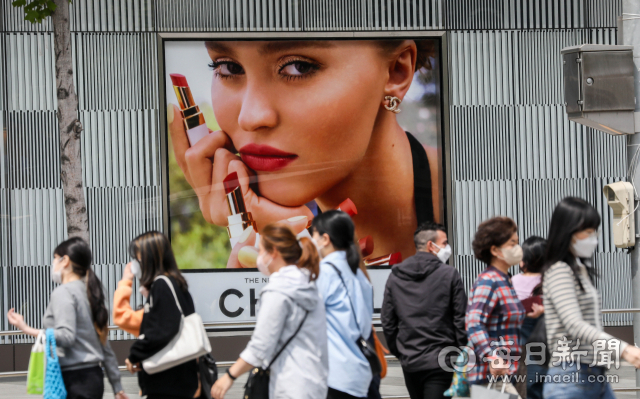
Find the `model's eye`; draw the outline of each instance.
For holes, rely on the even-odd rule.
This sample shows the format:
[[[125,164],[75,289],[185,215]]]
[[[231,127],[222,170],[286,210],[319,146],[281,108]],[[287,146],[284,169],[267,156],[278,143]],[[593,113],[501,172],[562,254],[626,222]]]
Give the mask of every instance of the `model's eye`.
[[[220,73],[224,75],[237,75],[245,73],[243,69],[239,64],[227,62],[229,63],[225,63],[220,66]]]
[[[288,75],[294,76],[298,76],[306,74],[312,72],[317,68],[312,64],[308,62],[300,61],[296,61],[286,65],[281,69],[281,73]]]
[[[215,61],[209,64],[210,68],[214,70],[217,76],[224,77],[230,77],[244,74],[244,70],[240,64],[230,61]]]

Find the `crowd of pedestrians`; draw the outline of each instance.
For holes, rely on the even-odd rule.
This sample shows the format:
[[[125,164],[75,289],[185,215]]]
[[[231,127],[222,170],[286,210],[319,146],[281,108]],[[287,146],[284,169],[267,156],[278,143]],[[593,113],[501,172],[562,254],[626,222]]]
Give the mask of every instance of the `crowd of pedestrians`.
[[[416,254],[393,266],[385,287],[380,319],[388,348],[400,362],[410,398],[443,398],[454,384],[469,382],[472,398],[477,389],[496,389],[520,398],[614,398],[611,386],[603,377],[608,369],[600,362],[599,349],[614,349],[616,354],[640,369],[640,349],[605,333],[601,321],[600,296],[593,283],[596,276],[590,262],[598,243],[597,232],[601,218],[591,205],[578,198],[564,198],[553,211],[547,239],[532,236],[519,245],[518,225],[508,217],[494,217],[479,224],[472,243],[474,257],[485,265],[467,295],[459,272],[447,264],[452,252],[445,227],[431,222],[419,226],[414,235]],[[374,292],[357,243],[352,219],[343,211],[328,211],[314,218],[309,230],[313,238],[300,238],[285,224],[270,224],[261,230],[256,268],[270,279],[262,290],[256,325],[250,340],[236,362],[210,386],[203,380],[203,357],[173,363],[157,372],[144,367],[177,339],[188,317],[195,314],[194,303],[165,234],[153,231],[141,235],[130,242],[128,263],[114,296],[113,321],[121,328],[137,337],[125,362],[129,372],[137,374],[141,394],[149,399],[200,398],[223,399],[237,378],[250,371],[246,399],[262,397],[323,399],[380,398],[379,387],[384,356],[374,349],[380,346],[372,324]],[[107,339],[109,317],[102,285],[92,270],[90,247],[82,239],[70,238],[54,249],[50,278],[59,285],[52,293],[42,326],[52,330],[61,356],[59,361],[68,398],[103,398],[105,373],[117,399],[128,399],[122,388],[117,361]],[[38,337],[42,331],[28,326],[21,315],[10,309],[7,320],[28,335]],[[142,309],[132,309],[130,303],[134,278],[138,280],[145,303]],[[464,369],[449,351],[453,348],[468,355]],[[543,361],[528,362],[536,347]]]

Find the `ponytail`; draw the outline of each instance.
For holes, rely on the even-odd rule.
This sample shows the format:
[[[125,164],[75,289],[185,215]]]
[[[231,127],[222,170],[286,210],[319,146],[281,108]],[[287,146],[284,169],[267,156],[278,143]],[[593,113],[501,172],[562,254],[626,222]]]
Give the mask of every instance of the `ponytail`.
[[[346,258],[350,268],[354,274],[355,274],[360,266],[361,260],[361,253],[360,247],[355,241],[350,244],[346,250]]]
[[[94,327],[98,334],[103,345],[106,343],[108,331],[107,325],[108,323],[108,312],[105,306],[105,298],[101,283],[92,269],[88,268],[86,271],[86,284],[87,294],[91,310]]]
[[[294,233],[287,225],[276,223],[267,225],[260,234],[262,244],[267,251],[270,252],[277,250],[280,254],[285,262],[296,265],[300,268],[309,270],[310,274],[310,281],[317,280],[319,273],[319,256],[316,248],[312,241],[307,237],[303,237],[299,241]]]
[[[314,281],[318,278],[320,270],[319,269],[319,255],[316,247],[312,240],[307,237],[304,237],[299,240],[299,244],[302,251],[300,256],[296,264],[298,267],[308,269],[310,272],[310,281]]]
[[[327,234],[333,246],[336,250],[341,250],[346,252],[347,263],[354,275],[360,267],[368,279],[368,274],[362,260],[360,247],[355,240],[355,226],[351,218],[347,213],[336,210],[330,210],[319,215],[314,218],[312,224],[312,229],[320,235]]]
[[[72,271],[80,277],[85,279],[88,300],[90,306],[93,323],[103,345],[106,343],[108,330],[107,326],[108,320],[108,312],[105,305],[105,298],[103,288],[101,283],[91,268],[92,256],[89,246],[84,240],[78,237],[73,237],[59,244],[54,250],[54,254],[61,257],[68,256],[71,262],[72,267]]]

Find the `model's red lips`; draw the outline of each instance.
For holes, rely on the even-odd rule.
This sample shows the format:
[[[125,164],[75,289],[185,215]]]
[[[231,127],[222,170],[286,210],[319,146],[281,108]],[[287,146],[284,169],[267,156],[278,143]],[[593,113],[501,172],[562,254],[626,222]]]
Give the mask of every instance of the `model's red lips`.
[[[270,146],[251,143],[240,148],[239,152],[244,163],[250,168],[256,171],[276,171],[285,167],[298,158],[298,155],[286,152]]]

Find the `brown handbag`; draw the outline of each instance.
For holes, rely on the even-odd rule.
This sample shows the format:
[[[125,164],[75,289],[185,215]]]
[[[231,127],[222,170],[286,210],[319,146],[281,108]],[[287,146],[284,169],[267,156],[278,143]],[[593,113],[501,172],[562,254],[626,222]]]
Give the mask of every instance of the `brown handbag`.
[[[390,353],[387,349],[383,346],[376,333],[375,328],[372,327],[373,332],[372,332],[375,344],[375,349],[381,365],[381,370],[380,377],[385,379],[387,372],[387,361],[385,355]]]

